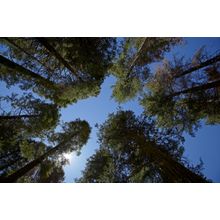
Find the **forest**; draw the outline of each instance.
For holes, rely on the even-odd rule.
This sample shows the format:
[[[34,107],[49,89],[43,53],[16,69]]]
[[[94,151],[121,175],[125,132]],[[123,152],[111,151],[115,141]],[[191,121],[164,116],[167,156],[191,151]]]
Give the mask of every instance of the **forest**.
[[[212,48],[206,45],[195,44],[200,38],[192,39],[196,49],[189,53],[185,48],[190,39],[177,37],[87,37],[83,38],[75,37],[0,37],[0,183],[61,183],[65,182],[88,183],[205,183],[216,182],[202,172],[206,165],[202,160],[198,163],[194,163],[184,155],[186,138],[192,137],[196,140],[198,131],[208,126],[217,127],[220,135],[220,97],[220,37],[214,40],[210,38],[204,39],[211,42],[216,41]],[[74,176],[73,169],[66,171],[66,166],[77,167],[76,162],[69,160],[73,157],[85,162],[81,168],[77,168],[81,175]],[[107,91],[105,86],[109,79],[113,79],[108,85],[110,93],[110,99],[103,98]],[[89,108],[79,108],[80,103],[88,103],[92,100],[94,104]],[[90,147],[89,153],[82,160],[84,146]],[[72,172],[72,177],[68,182],[65,176]],[[83,117],[78,117],[72,110],[80,112]],[[176,54],[176,48],[180,48],[181,53]],[[113,101],[116,107],[111,112]],[[92,122],[86,120],[89,114]],[[206,146],[207,151],[211,150],[211,146]],[[106,111],[103,115],[98,113]]]

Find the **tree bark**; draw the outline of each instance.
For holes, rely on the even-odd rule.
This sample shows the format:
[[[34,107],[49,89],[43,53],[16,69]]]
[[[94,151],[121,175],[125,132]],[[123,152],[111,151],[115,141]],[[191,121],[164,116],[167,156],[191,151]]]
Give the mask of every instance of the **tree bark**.
[[[67,68],[71,73],[77,77],[77,79],[78,79],[82,80],[81,79],[76,73],[76,69],[75,69],[71,66],[69,64],[56,50],[53,46],[51,46],[49,42],[48,42],[46,38],[36,38],[38,42],[42,44],[58,61],[63,64],[63,66]]]
[[[193,72],[200,69],[215,63],[219,61],[220,61],[220,55],[219,55],[212,57],[212,58],[200,63],[200,64],[197,65],[186,70],[179,74],[175,76],[174,77],[174,78],[178,78]]]
[[[38,74],[16,63],[8,59],[3,56],[0,55],[0,64],[2,64],[10,69],[11,69],[29,78],[33,79],[37,81],[41,84],[47,88],[54,88],[54,83]]]

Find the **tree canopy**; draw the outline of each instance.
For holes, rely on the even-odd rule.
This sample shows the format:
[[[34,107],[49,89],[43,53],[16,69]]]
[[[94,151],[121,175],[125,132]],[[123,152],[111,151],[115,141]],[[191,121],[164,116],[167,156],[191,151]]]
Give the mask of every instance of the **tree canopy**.
[[[62,112],[69,104],[75,104],[80,100],[99,95],[103,82],[108,75],[117,80],[112,87],[112,96],[118,105],[136,99],[144,111],[139,116],[130,110],[123,111],[120,106],[116,112],[109,115],[105,122],[99,126],[98,139],[99,148],[88,160],[81,177],[75,180],[80,182],[210,182],[201,172],[202,162],[194,167],[183,155],[184,132],[194,135],[202,122],[209,124],[220,124],[220,54],[217,50],[213,55],[204,47],[199,48],[192,57],[181,57],[174,54],[172,59],[171,54],[177,46],[183,43],[185,39],[174,37],[132,37],[118,38],[104,37],[100,38],[54,37],[44,37],[40,38],[28,37],[2,37],[0,41],[0,80],[6,92],[0,95],[0,182],[61,182],[65,180],[64,166],[68,164],[68,159],[64,156],[73,152],[79,156],[82,148],[87,142],[90,136],[91,128],[87,121],[69,115],[67,122],[63,121]]]
[[[145,38],[125,38],[121,43],[122,47],[116,60],[111,70],[113,74],[117,79],[116,83],[113,87],[113,91],[112,95],[116,101],[120,103],[125,102],[135,97],[139,93],[143,90],[144,83],[146,82],[151,73],[150,72],[149,65],[155,62],[162,60],[166,52],[170,51],[173,46],[181,42],[181,38],[153,38],[147,37]]]
[[[114,114],[110,114],[108,120],[100,126],[99,133],[99,138],[100,148],[88,161],[82,177],[76,181],[81,182],[206,182],[206,180],[201,173],[195,173],[182,158],[183,148],[181,145],[183,138],[173,130],[163,130],[156,128],[155,123],[152,119],[143,115],[137,116],[131,111],[119,111]]]
[[[205,55],[200,49],[195,54],[193,58],[188,62],[184,62],[184,58],[179,59],[175,58],[173,62],[166,60],[164,60],[163,64],[157,68],[155,75],[153,75],[147,84],[147,92],[145,93],[140,101],[148,115],[156,116],[158,125],[159,126],[170,128],[175,126],[181,131],[186,131],[191,134],[199,127],[201,120],[205,120],[207,124],[218,124],[220,121],[220,98],[219,94],[220,80],[220,54],[209,56]]]
[[[26,90],[31,89],[38,94],[51,100],[61,106],[76,102],[79,100],[98,95],[100,91],[100,87],[108,71],[112,64],[115,55],[116,45],[116,38],[2,38],[0,42],[3,49],[2,55],[0,55],[0,78],[6,82],[8,86],[18,84],[21,88]]]

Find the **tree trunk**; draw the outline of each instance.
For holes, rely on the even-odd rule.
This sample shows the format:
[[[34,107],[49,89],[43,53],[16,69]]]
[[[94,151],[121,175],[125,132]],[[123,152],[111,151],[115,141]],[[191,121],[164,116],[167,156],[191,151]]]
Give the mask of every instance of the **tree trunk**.
[[[207,182],[206,180],[197,174],[188,169],[180,163],[173,159],[172,156],[165,152],[160,149],[156,144],[151,142],[144,148],[146,154],[155,164],[159,169],[161,173],[161,176],[164,177],[165,181],[168,182],[174,182],[179,183],[183,182],[190,183],[202,183]]]
[[[63,66],[67,68],[71,73],[77,77],[77,79],[82,79],[75,73],[77,72],[76,69],[75,69],[71,66],[69,64],[56,50],[53,46],[50,45],[46,38],[36,38],[38,42],[39,42],[54,56],[59,62],[63,64]]]
[[[212,57],[212,58],[200,63],[200,64],[197,65],[186,70],[179,74],[175,76],[174,77],[174,78],[178,78],[193,72],[200,69],[215,63],[219,61],[220,61],[220,55],[219,55]]]
[[[202,183],[207,182],[204,178],[195,173],[188,169],[183,165],[175,160],[173,158],[166,150],[164,150],[157,144],[153,141],[146,141],[146,140],[145,136],[141,135],[137,135],[136,139],[135,137],[137,143],[141,146],[142,146],[141,150],[141,154],[146,156],[158,169],[163,179],[167,182],[179,183],[183,182],[190,183]]]
[[[46,68],[46,69],[50,71],[51,74],[53,71],[54,70],[52,70],[48,67],[47,67],[45,63],[42,62],[37,58],[22,48],[9,38],[7,37],[6,37],[4,38],[3,39],[13,46],[15,48],[19,50],[31,58],[35,60],[40,64]]]
[[[2,115],[4,116],[0,115],[0,120],[7,120],[14,119],[29,118],[33,118],[41,116],[39,115],[29,115],[23,114],[25,115],[4,115],[6,116]]]
[[[54,83],[49,80],[30,70],[8,59],[3,56],[0,55],[0,64],[2,64],[10,69],[20,73],[21,74],[31,79],[33,79],[37,81],[41,84],[47,88],[53,88],[54,90]]]
[[[127,79],[130,75],[130,74],[136,63],[139,58],[139,56],[140,56],[144,46],[147,41],[147,38],[145,37],[137,53],[136,54],[136,55],[131,64],[129,68],[129,70],[126,77]]]
[[[166,98],[170,98],[183,94],[189,93],[193,93],[199,91],[207,90],[213,88],[220,87],[220,80],[216,80],[216,81],[201,85],[197,86],[187,89],[177,92],[176,92],[172,94],[167,96]]]
[[[21,177],[31,170],[36,166],[38,165],[45,159],[49,156],[56,152],[56,151],[62,147],[63,143],[61,143],[59,144],[53,148],[49,150],[41,156],[27,164],[25,166],[6,177],[0,177],[0,182],[8,183],[12,183],[15,182]]]

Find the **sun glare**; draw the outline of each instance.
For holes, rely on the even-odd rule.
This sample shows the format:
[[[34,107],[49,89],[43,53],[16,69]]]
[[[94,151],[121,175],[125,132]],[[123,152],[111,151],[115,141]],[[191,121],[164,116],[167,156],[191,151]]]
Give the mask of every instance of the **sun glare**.
[[[69,162],[71,162],[72,156],[71,152],[70,154],[64,153],[63,155],[67,160],[68,158]]]

